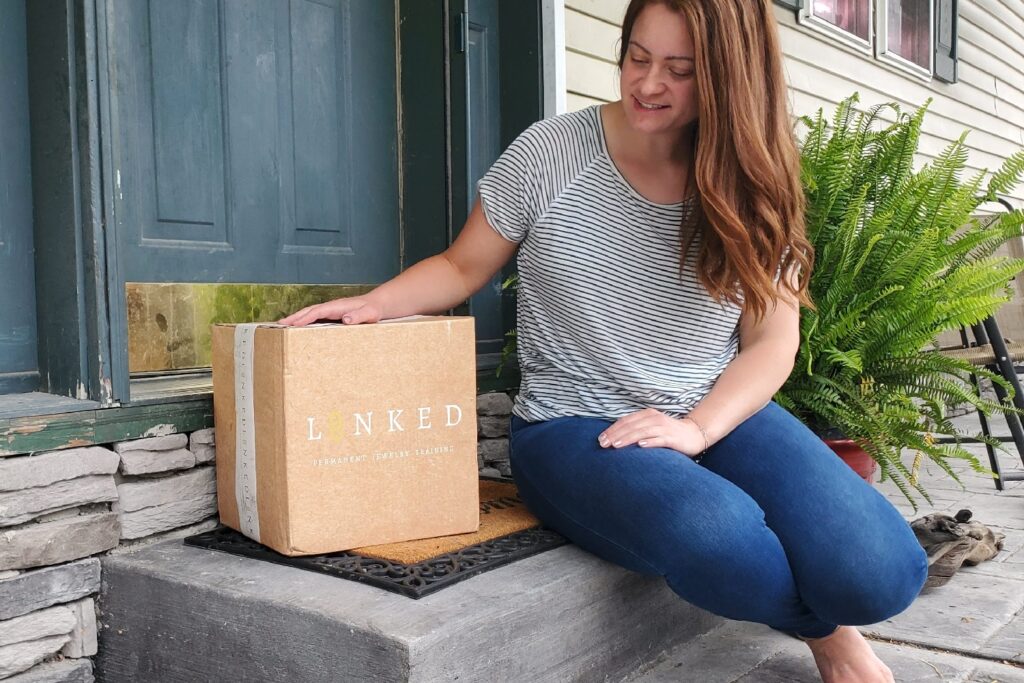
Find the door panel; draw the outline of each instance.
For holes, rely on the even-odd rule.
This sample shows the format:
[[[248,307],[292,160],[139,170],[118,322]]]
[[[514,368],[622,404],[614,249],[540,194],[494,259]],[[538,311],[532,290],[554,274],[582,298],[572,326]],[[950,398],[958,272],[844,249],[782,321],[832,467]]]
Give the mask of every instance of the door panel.
[[[0,276],[0,394],[33,391],[38,387],[37,352],[32,220],[28,91],[27,84],[26,21],[24,0],[4,0],[0,5]]]
[[[222,60],[217,3],[207,0],[181,0],[151,3],[146,29],[151,38],[147,58],[150,64],[152,98],[149,104],[152,116],[152,131],[137,131],[151,137],[154,168],[153,206],[149,207],[156,220],[141,227],[143,240],[226,242],[224,145],[220,69],[208,67]]]
[[[342,197],[351,199],[347,143],[351,136],[351,130],[338,128],[338,123],[348,124],[351,120],[347,85],[352,79],[344,73],[350,62],[339,58],[350,39],[347,32],[350,22],[341,20],[340,13],[312,2],[300,2],[295,7],[291,28],[293,93],[292,100],[295,163],[290,177],[295,198],[295,222],[287,243],[293,245],[350,247],[351,202],[342,201]]]
[[[107,13],[116,237],[122,282],[372,283],[383,281],[399,272],[394,5],[380,0],[148,0],[109,0]]]

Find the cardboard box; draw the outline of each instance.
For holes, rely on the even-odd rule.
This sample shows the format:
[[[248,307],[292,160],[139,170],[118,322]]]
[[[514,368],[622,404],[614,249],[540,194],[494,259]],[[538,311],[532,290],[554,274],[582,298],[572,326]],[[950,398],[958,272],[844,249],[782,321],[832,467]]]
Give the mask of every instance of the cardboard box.
[[[373,324],[284,327],[268,324],[213,326],[213,372],[218,504],[222,523],[285,555],[318,554],[371,545],[471,532],[479,528],[475,344],[472,317],[418,316]]]

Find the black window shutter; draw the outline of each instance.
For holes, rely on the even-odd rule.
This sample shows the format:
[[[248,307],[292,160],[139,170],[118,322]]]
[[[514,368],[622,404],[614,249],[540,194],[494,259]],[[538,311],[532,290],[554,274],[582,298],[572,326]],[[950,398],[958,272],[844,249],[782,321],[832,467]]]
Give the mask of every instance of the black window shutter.
[[[958,81],[957,66],[957,0],[935,0],[935,35],[934,58],[934,75],[936,79],[950,83],[954,83]]]
[[[803,0],[774,0],[775,4],[797,11],[802,8],[803,4]]]

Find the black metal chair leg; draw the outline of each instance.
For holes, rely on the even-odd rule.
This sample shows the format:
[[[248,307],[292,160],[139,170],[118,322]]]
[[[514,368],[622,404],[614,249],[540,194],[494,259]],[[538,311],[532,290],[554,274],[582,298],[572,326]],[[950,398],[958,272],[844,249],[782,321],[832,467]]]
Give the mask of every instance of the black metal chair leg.
[[[1005,341],[994,317],[989,317],[982,323],[996,357],[999,373],[1010,383],[1014,390],[1013,403],[1018,409],[1024,411],[1024,395],[1012,360],[1006,346]],[[1024,452],[1022,452],[1022,464],[1024,464]]]
[[[1012,359],[1006,346],[1004,338],[994,317],[989,317],[982,323],[987,334],[997,361],[998,371],[1012,386],[1015,393],[1012,400],[1014,406],[1020,410],[1024,411],[1024,394]],[[1013,429],[1011,418],[1020,426],[1021,420],[1019,415],[1007,414],[1007,420],[1010,426],[1022,465],[1024,465],[1024,438],[1019,439]],[[1005,478],[1011,480],[1017,480],[1024,479],[1024,473],[1015,472]]]
[[[1021,423],[1020,416],[1015,413],[1005,413],[1005,417],[1011,433],[1012,438],[1017,448],[1018,454],[1024,453],[1024,428]],[[1003,485],[1006,480],[1010,480],[1021,479],[1023,475],[1019,473],[1005,474],[1001,474],[999,479],[996,484],[997,490],[1003,490]],[[1007,393],[1003,387],[995,383],[993,386],[998,400],[1003,403],[1007,397]]]
[[[989,317],[981,323],[972,326],[972,331],[978,345],[991,344],[996,363],[987,367],[989,370],[998,374],[1006,380],[1014,390],[1012,404],[1019,409],[1024,410],[1024,393],[998,324],[994,317]],[[1013,413],[1005,413],[1005,418],[1022,464],[1024,464],[1024,427],[1019,414]],[[992,467],[1001,476],[996,482],[996,489],[1003,490],[1006,481],[1024,480],[1024,471],[1003,472]],[[997,397],[1000,403],[1006,401],[1007,393],[1000,385],[992,383]]]
[[[996,473],[997,477],[994,481],[997,490],[1003,490],[1003,476],[998,458],[994,448],[991,444],[986,442],[985,446],[992,471]],[[977,412],[981,426],[983,435],[987,437],[991,436],[988,419],[982,411],[978,410]],[[982,389],[977,375],[972,373],[970,377],[979,398],[982,398]]]

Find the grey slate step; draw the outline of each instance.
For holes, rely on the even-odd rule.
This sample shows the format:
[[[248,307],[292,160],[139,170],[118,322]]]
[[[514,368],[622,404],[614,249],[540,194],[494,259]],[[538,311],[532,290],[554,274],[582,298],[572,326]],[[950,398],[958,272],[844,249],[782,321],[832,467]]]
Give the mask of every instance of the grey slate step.
[[[484,682],[509,681],[618,681],[676,646],[723,623],[722,619],[681,601],[657,578],[640,576],[605,562],[573,546],[564,546],[482,574],[418,600],[333,577],[193,547],[171,540],[134,553],[103,557],[103,587],[99,603],[101,625],[97,679],[109,682],[240,680],[314,683],[318,681]]]

